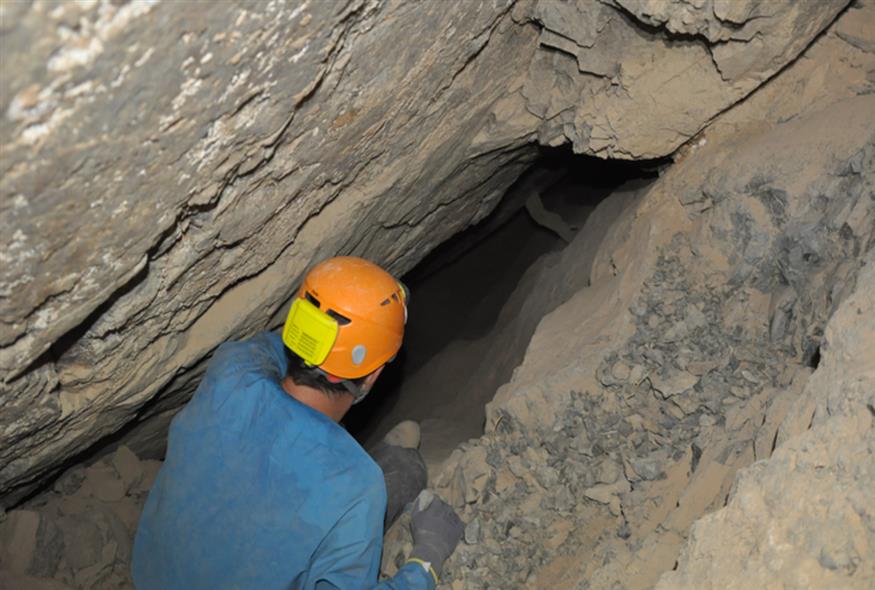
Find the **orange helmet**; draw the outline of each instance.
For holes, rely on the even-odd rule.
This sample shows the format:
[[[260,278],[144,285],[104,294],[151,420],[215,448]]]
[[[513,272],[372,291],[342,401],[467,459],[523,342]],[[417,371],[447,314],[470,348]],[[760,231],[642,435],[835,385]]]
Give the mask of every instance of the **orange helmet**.
[[[400,348],[407,316],[407,292],[405,287],[384,270],[372,262],[356,257],[337,257],[323,261],[309,271],[291,307],[283,332],[283,343],[307,363],[334,377],[354,379],[366,376],[393,359]]]

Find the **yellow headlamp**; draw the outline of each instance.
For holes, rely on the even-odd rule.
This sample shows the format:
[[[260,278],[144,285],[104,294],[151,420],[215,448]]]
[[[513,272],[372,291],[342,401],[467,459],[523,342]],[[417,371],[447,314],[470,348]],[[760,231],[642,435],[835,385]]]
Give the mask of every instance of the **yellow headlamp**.
[[[284,344],[307,363],[314,366],[322,364],[328,356],[336,340],[339,328],[338,323],[330,316],[305,299],[298,298],[293,302],[283,330],[282,337]]]

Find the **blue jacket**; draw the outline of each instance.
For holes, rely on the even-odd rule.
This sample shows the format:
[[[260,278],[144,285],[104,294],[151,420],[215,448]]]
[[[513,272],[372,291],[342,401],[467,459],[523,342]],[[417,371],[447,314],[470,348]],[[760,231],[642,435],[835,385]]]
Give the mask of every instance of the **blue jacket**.
[[[434,589],[433,578],[418,564],[406,564],[394,578],[377,583],[387,496],[381,469],[340,425],[284,393],[280,383],[286,371],[286,359],[279,335],[264,332],[247,341],[224,344],[218,348],[191,402],[175,417],[170,428],[167,455],[145,505],[135,539],[132,567],[133,581],[139,590],[209,589],[396,590]]]

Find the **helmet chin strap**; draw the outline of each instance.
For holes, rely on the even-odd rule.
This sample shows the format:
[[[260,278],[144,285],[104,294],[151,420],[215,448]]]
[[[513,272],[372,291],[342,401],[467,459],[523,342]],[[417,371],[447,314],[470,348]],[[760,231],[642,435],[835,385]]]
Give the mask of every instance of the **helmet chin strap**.
[[[341,381],[353,397],[353,405],[357,404],[364,400],[370,390],[370,387],[358,386],[349,380]]]
[[[318,367],[314,366],[310,368],[325,378],[332,383],[339,383],[343,385],[353,397],[353,405],[360,403],[366,397],[370,390],[370,387],[357,385],[351,380],[339,378],[329,374]]]

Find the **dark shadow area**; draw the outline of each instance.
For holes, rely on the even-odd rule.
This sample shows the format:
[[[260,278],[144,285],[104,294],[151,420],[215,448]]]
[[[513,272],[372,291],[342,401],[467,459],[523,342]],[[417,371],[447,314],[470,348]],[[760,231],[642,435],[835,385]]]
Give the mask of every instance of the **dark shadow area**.
[[[597,205],[621,186],[631,190],[648,184],[669,161],[630,162],[599,159],[577,155],[567,148],[545,149],[537,162],[511,187],[495,210],[485,219],[443,243],[403,278],[411,291],[410,318],[401,355],[383,373],[373,393],[347,415],[343,424],[365,446],[374,442],[396,422],[405,419],[423,420],[433,416],[432,409],[452,404],[451,400],[467,388],[476,390],[464,399],[473,403],[457,403],[459,418],[470,421],[472,412],[482,417],[483,407],[501,383],[505,382],[521,359],[537,322],[562,296],[537,294],[539,290],[558,290],[535,278],[537,265],[549,264],[566,249],[569,229],[573,240]],[[487,348],[502,347],[502,342],[487,342],[510,334],[504,348],[496,355],[486,354]],[[519,329],[506,325],[525,315],[524,326]],[[537,300],[530,304],[526,298],[533,294]],[[508,303],[516,292],[516,302]]]
[[[821,348],[819,344],[814,344],[810,349],[806,351],[804,362],[805,365],[811,368],[816,370],[819,365],[821,357]]]

